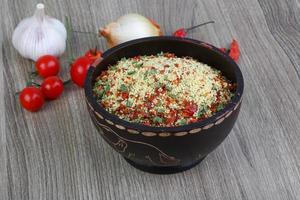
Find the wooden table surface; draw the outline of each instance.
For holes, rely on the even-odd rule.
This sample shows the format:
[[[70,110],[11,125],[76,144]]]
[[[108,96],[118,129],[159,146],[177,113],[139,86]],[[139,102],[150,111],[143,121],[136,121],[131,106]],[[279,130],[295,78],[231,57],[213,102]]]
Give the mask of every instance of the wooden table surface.
[[[96,32],[98,28],[126,13],[137,12],[154,19],[161,25],[167,34],[179,27],[187,27],[210,20],[216,20],[215,24],[206,26],[193,31],[189,37],[205,41],[217,46],[228,46],[233,37],[240,41],[241,53],[239,64],[245,79],[245,90],[243,103],[239,118],[227,139],[197,167],[179,174],[169,175],[154,175],[142,172],[132,167],[118,154],[111,149],[99,135],[91,122],[84,101],[84,91],[73,85],[68,86],[60,99],[49,103],[39,112],[31,113],[22,109],[14,93],[24,87],[29,73],[32,69],[32,62],[21,57],[12,46],[11,39],[13,29],[21,19],[32,14],[37,0],[3,0],[1,4],[1,67],[2,73],[1,96],[5,97],[1,104],[1,112],[6,116],[1,118],[1,195],[0,199],[32,200],[53,199],[205,199],[270,199],[274,200],[293,199],[300,199],[300,21],[300,0],[282,0],[278,1],[260,0],[221,0],[155,1],[85,0],[45,1],[47,13],[63,20],[65,15],[71,16],[75,30]],[[103,49],[107,49],[104,39],[98,39],[92,35],[76,34],[72,46],[72,53],[77,56],[97,44]],[[66,64],[60,76],[68,79],[68,68]],[[64,55],[61,60],[67,60]]]

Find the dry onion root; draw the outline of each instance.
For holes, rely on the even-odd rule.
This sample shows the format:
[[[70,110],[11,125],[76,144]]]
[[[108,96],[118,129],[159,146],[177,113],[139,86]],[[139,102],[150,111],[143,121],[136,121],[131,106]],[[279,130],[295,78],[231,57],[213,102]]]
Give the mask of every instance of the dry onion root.
[[[122,43],[131,40],[145,37],[158,36],[162,35],[162,30],[161,32],[160,26],[153,21],[145,17],[138,14],[131,13],[123,16],[118,19],[114,22],[112,22],[107,25],[103,28],[100,28],[99,32],[99,36],[102,36],[106,38],[108,46],[111,47]]]

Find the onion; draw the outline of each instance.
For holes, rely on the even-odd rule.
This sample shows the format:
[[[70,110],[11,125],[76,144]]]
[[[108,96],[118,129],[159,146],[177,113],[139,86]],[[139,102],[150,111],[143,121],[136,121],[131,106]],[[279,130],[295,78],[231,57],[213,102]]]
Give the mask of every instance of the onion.
[[[99,35],[105,37],[107,41],[108,46],[111,47],[130,40],[146,37],[157,36],[163,35],[159,25],[147,18],[138,14],[131,13],[123,16],[119,18],[116,22],[112,22],[107,25],[99,30]]]

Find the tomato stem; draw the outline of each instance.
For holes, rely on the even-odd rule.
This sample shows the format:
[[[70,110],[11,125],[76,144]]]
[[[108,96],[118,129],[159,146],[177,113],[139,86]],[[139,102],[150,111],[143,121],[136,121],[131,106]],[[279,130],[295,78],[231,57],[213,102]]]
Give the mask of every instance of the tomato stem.
[[[31,80],[32,81],[28,81],[26,85],[29,86],[35,86],[40,87],[41,85]]]
[[[65,81],[64,80],[63,85],[69,85],[67,84],[71,83],[71,79],[69,79]]]
[[[69,58],[68,59],[68,64],[71,65],[72,65],[75,60],[75,58],[71,57]]]
[[[38,73],[35,71],[30,72],[30,76],[29,74],[30,79],[35,79],[33,78],[37,77]]]

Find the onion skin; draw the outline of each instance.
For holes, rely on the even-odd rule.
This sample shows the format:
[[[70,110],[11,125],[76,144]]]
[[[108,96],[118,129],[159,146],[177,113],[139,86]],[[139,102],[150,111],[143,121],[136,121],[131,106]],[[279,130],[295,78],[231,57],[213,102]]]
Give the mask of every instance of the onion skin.
[[[154,22],[154,21],[147,18],[138,14],[131,13],[123,16],[118,19],[114,22],[112,22],[107,25],[103,28],[100,28],[99,33],[99,37],[103,36],[107,41],[107,43],[108,47],[112,47],[127,41],[144,37],[159,36],[163,35],[162,30],[161,30],[159,25]]]

